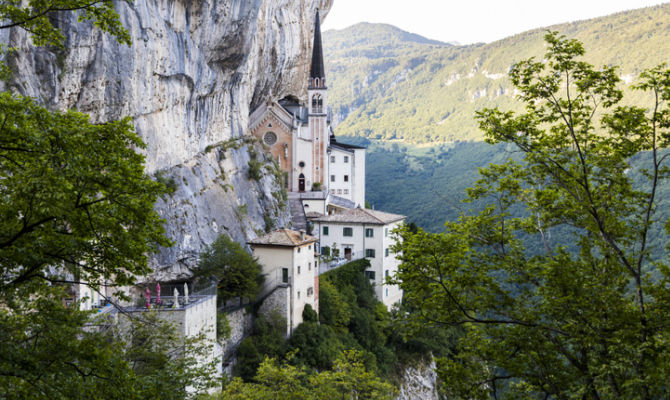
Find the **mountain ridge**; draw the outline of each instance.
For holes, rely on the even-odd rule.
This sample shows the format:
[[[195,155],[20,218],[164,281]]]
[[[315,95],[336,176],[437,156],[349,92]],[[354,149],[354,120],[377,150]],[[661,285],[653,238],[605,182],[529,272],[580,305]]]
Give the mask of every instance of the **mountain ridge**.
[[[366,24],[365,29],[380,40],[361,37],[365,32],[359,28],[324,32],[324,48],[328,62],[327,75],[329,79],[331,104],[338,134],[384,140],[401,140],[409,143],[454,142],[462,140],[481,140],[482,136],[473,119],[475,111],[482,108],[500,106],[505,109],[520,110],[520,105],[515,98],[516,93],[507,76],[510,67],[520,60],[532,57],[541,57],[544,52],[543,34],[550,29],[583,42],[587,52],[585,60],[596,65],[619,65],[623,86],[631,83],[642,70],[664,61],[663,55],[670,53],[670,3],[612,14],[607,16],[538,28],[489,43],[460,46],[441,46],[413,41],[400,41],[396,38],[388,38],[374,31],[375,24]],[[638,100],[636,93],[631,100]]]

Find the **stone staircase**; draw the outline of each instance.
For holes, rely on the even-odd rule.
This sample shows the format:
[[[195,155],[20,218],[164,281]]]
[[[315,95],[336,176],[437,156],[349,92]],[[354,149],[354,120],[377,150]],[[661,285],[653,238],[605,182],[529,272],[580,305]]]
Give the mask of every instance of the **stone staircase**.
[[[293,225],[292,229],[297,231],[302,230],[307,230],[307,221],[303,206],[299,196],[295,197],[291,196],[289,199],[289,204],[291,215],[291,220]]]

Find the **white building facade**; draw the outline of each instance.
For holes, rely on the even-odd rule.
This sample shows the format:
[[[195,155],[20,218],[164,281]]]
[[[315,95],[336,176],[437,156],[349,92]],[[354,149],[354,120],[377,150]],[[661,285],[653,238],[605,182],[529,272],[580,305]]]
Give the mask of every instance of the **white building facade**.
[[[255,108],[249,117],[249,127],[251,134],[260,140],[278,163],[285,176],[285,186],[288,192],[326,191],[330,194],[353,201],[355,205],[365,206],[365,148],[337,142],[333,133],[328,112],[328,91],[325,74],[319,16],[317,11],[315,24],[313,50],[306,102],[292,95],[278,101],[268,101]]]
[[[402,299],[402,290],[396,285],[386,284],[386,278],[392,276],[397,272],[399,261],[391,250],[391,246],[396,242],[392,233],[394,229],[404,222],[405,216],[360,208],[355,208],[330,215],[317,217],[310,220],[314,225],[314,232],[318,235],[321,254],[339,255],[339,257],[349,260],[365,258],[369,260],[371,265],[366,271],[366,275],[374,286],[377,297],[389,308]]]
[[[308,304],[318,313],[318,261],[315,256],[315,249],[317,238],[307,235],[303,232],[299,232],[287,229],[280,229],[248,242],[252,249],[254,255],[262,266],[265,279],[264,285],[259,297],[266,296],[278,288],[289,288],[288,304],[279,307],[286,310],[288,334],[303,321],[302,316],[304,308]]]
[[[353,201],[356,207],[365,207],[365,161],[366,148],[337,142],[334,137],[331,137],[329,164],[329,176],[328,189],[331,194]]]

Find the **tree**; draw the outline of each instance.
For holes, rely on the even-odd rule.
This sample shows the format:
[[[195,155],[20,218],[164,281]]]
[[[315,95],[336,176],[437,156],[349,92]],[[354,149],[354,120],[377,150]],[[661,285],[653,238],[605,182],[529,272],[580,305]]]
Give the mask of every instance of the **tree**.
[[[0,92],[0,339],[0,397],[9,399],[160,398],[189,398],[186,387],[203,388],[211,384],[209,366],[195,360],[205,349],[202,343],[189,339],[178,340],[169,326],[154,319],[141,318],[133,320],[131,332],[118,332],[107,319],[65,304],[67,286],[83,282],[97,289],[101,284],[132,285],[136,276],[148,274],[147,257],[158,246],[171,244],[163,235],[162,220],[153,209],[156,198],[165,192],[165,185],[153,181],[144,172],[144,157],[135,151],[145,148],[128,118],[103,124],[91,124],[86,115],[72,111],[51,112],[28,98]],[[34,44],[62,46],[63,34],[51,24],[61,14],[77,11],[80,20],[91,20],[99,28],[114,35],[120,42],[130,44],[129,35],[121,25],[112,1],[40,0],[18,1],[10,0],[0,3],[0,29],[19,27],[31,32]],[[7,65],[0,65],[6,77]]]
[[[524,157],[523,164],[511,161],[480,170],[482,177],[468,193],[469,200],[486,199],[491,202],[479,215],[461,216],[458,222],[448,222],[444,234],[412,233],[405,227],[398,232],[403,240],[394,247],[401,260],[397,281],[404,290],[406,300],[419,310],[411,322],[461,328],[464,332],[457,347],[457,354],[439,362],[439,374],[453,398],[498,398],[504,393],[511,398],[602,399],[606,398],[651,399],[668,397],[667,375],[670,370],[670,329],[665,321],[670,310],[670,293],[667,288],[670,271],[665,260],[651,259],[650,232],[657,223],[655,215],[659,185],[667,179],[669,170],[664,164],[670,137],[670,71],[660,66],[640,74],[641,82],[633,87],[651,94],[648,108],[618,105],[622,98],[615,66],[598,69],[578,59],[585,53],[581,44],[550,31],[546,36],[548,48],[544,61],[530,59],[518,63],[509,74],[527,108],[521,115],[489,108],[476,114],[489,143],[512,143]],[[550,231],[565,226],[575,252],[552,243]],[[630,171],[630,159],[642,152],[649,153],[649,164],[640,171]],[[536,236],[545,250],[535,254],[528,252],[527,243]],[[522,205],[527,211],[526,217],[513,217],[511,209]],[[643,185],[635,185],[630,175],[635,172],[647,178]]]
[[[186,387],[201,391],[213,385],[214,369],[212,364],[198,360],[210,349],[198,338],[179,338],[174,329],[155,315],[141,315],[128,319],[125,330],[119,331],[114,321],[108,320],[109,314],[97,315],[70,307],[63,307],[61,300],[63,294],[61,288],[45,288],[30,299],[16,298],[0,311],[0,339],[3,344],[0,348],[0,396],[4,399],[74,399],[105,398],[144,399],[148,398],[181,399],[191,397]]]
[[[15,290],[34,281],[62,282],[81,281],[97,286],[107,279],[123,286],[133,283],[135,276],[148,273],[147,255],[159,245],[170,245],[163,234],[162,220],[153,209],[156,198],[165,191],[163,185],[153,181],[144,173],[144,157],[133,148],[144,148],[144,144],[135,133],[129,119],[98,125],[91,124],[85,115],[72,111],[62,113],[49,111],[27,98],[0,92],[0,219],[0,297],[17,295]]]
[[[209,279],[217,282],[219,296],[225,304],[227,300],[239,297],[241,303],[244,296],[252,299],[257,295],[264,280],[262,272],[262,267],[254,257],[245,250],[242,246],[225,235],[220,235],[217,240],[207,247],[200,255],[199,268],[193,274],[200,279]]]
[[[19,27],[31,33],[34,44],[38,46],[52,45],[61,47],[64,39],[62,32],[51,23],[60,15],[67,13],[78,12],[78,21],[92,21],[95,26],[105,32],[112,34],[119,43],[130,44],[130,36],[121,23],[118,15],[114,9],[114,2],[110,0],[31,0],[25,1],[7,0],[0,3],[0,29],[6,29],[14,27]]]
[[[266,358],[259,368],[254,383],[244,383],[240,378],[235,378],[224,390],[220,398],[233,400],[274,399],[291,400],[295,399],[314,400],[346,399],[373,400],[392,399],[395,391],[392,385],[379,379],[372,373],[367,371],[359,358],[359,352],[345,352],[343,357],[337,360],[331,370],[313,374],[309,374],[305,369],[287,364],[279,366],[275,360]]]

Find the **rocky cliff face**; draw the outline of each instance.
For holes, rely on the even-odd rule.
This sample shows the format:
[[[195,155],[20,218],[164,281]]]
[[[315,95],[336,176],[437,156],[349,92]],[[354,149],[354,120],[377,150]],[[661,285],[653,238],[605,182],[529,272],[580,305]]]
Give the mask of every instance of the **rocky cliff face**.
[[[432,359],[430,363],[420,363],[415,366],[408,366],[403,373],[399,393],[395,400],[412,400],[416,399],[429,400],[441,400],[438,390],[438,381],[435,362]]]
[[[133,41],[132,47],[120,45],[114,39],[85,24],[76,22],[76,16],[64,13],[57,18],[66,38],[65,50],[33,48],[26,32],[16,29],[0,31],[0,41],[18,49],[9,62],[16,72],[10,87],[22,94],[34,97],[53,109],[73,108],[89,114],[94,122],[102,122],[127,116],[132,117],[138,133],[147,144],[146,156],[148,173],[160,172],[164,180],[175,183],[176,191],[158,204],[158,209],[167,221],[167,232],[176,244],[152,260],[161,279],[177,278],[188,274],[200,250],[220,233],[226,232],[239,242],[256,236],[272,220],[278,225],[288,224],[288,213],[283,206],[279,188],[270,171],[259,180],[249,179],[250,151],[256,153],[259,162],[267,161],[260,146],[245,138],[249,110],[262,101],[305,92],[314,16],[318,7],[325,16],[333,0],[136,0],[131,4],[119,1],[116,8]]]

